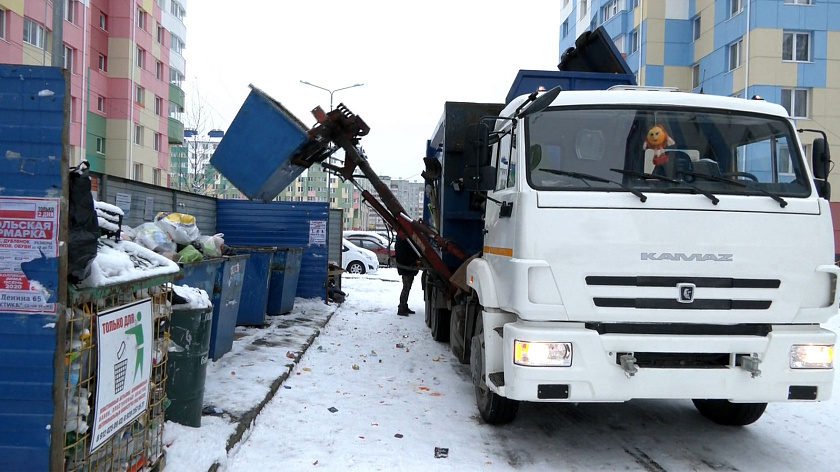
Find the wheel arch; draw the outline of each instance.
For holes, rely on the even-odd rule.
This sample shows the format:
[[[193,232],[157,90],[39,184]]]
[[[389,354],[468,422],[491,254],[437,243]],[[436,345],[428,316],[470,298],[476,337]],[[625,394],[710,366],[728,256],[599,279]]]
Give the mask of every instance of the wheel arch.
[[[476,258],[469,263],[467,270],[466,282],[475,292],[481,304],[484,308],[499,308],[498,296],[495,283],[495,278],[491,268],[486,260],[481,258]]]

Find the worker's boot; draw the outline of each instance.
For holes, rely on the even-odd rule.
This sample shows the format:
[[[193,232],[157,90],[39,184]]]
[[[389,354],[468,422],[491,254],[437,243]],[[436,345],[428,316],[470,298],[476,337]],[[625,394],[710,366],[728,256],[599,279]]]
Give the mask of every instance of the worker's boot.
[[[415,314],[415,312],[416,311],[412,310],[406,306],[406,308],[409,314]]]
[[[412,313],[415,313],[409,309],[407,305],[399,305],[397,313],[398,316],[407,316]]]

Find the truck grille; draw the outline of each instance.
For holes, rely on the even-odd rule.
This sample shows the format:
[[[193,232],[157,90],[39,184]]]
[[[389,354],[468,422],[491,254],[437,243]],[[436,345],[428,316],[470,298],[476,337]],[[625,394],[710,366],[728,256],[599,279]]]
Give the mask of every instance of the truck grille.
[[[589,276],[585,279],[587,286],[662,287],[672,287],[676,289],[682,285],[692,285],[696,288],[769,289],[778,289],[781,283],[779,279],[746,279],[721,277],[665,276]],[[750,300],[721,298],[713,299],[692,298],[688,300],[679,300],[675,291],[675,296],[671,298],[611,297],[593,297],[593,303],[599,307],[677,310],[766,310],[770,308],[773,300],[761,299],[754,299]]]

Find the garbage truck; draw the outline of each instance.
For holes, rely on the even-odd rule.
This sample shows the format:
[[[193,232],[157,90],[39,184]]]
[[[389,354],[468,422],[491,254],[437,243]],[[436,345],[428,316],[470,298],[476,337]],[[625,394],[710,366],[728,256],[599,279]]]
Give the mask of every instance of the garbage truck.
[[[280,121],[276,126],[244,104],[211,162],[248,196],[274,196],[306,168],[318,162],[350,181],[368,178],[377,193],[362,191],[362,196],[399,234],[409,238],[422,258],[426,321],[435,340],[449,342],[457,360],[470,365],[477,407],[486,423],[501,424],[514,420],[520,402],[622,402],[634,399],[691,399],[701,415],[719,424],[741,426],[757,422],[770,402],[829,400],[833,383],[835,333],[822,326],[838,311],[838,278],[829,205],[829,149],[824,135],[812,138],[810,169],[800,135],[783,107],[761,100],[715,96],[633,85],[633,76],[601,28],[577,40],[575,49],[565,52],[558,71],[521,71],[504,104],[448,102],[425,155],[426,206],[422,220],[411,219],[357,148],[370,128],[342,104],[334,111],[312,110],[318,123],[309,130],[280,105],[253,87],[252,97]],[[251,152],[255,161],[269,154],[277,162],[259,164],[259,183],[236,172],[248,172]],[[286,129],[263,150],[253,137],[270,135],[261,125]],[[343,167],[322,163],[338,147],[346,153]]]

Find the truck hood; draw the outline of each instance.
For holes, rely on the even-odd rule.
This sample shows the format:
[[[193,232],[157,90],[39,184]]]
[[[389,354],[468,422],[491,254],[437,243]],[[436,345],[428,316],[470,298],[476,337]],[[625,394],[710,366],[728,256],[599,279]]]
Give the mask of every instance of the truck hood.
[[[512,307],[523,319],[546,320],[564,318],[571,321],[636,323],[658,322],[723,324],[760,323],[821,322],[838,313],[834,296],[835,277],[825,269],[833,263],[833,232],[827,204],[812,198],[809,205],[798,205],[799,211],[750,212],[724,209],[706,210],[651,208],[550,208],[521,205],[519,217],[529,222],[520,226],[510,263],[527,265],[533,260],[539,268],[528,272],[530,309],[517,309],[515,301]],[[556,288],[555,295],[539,287]]]

